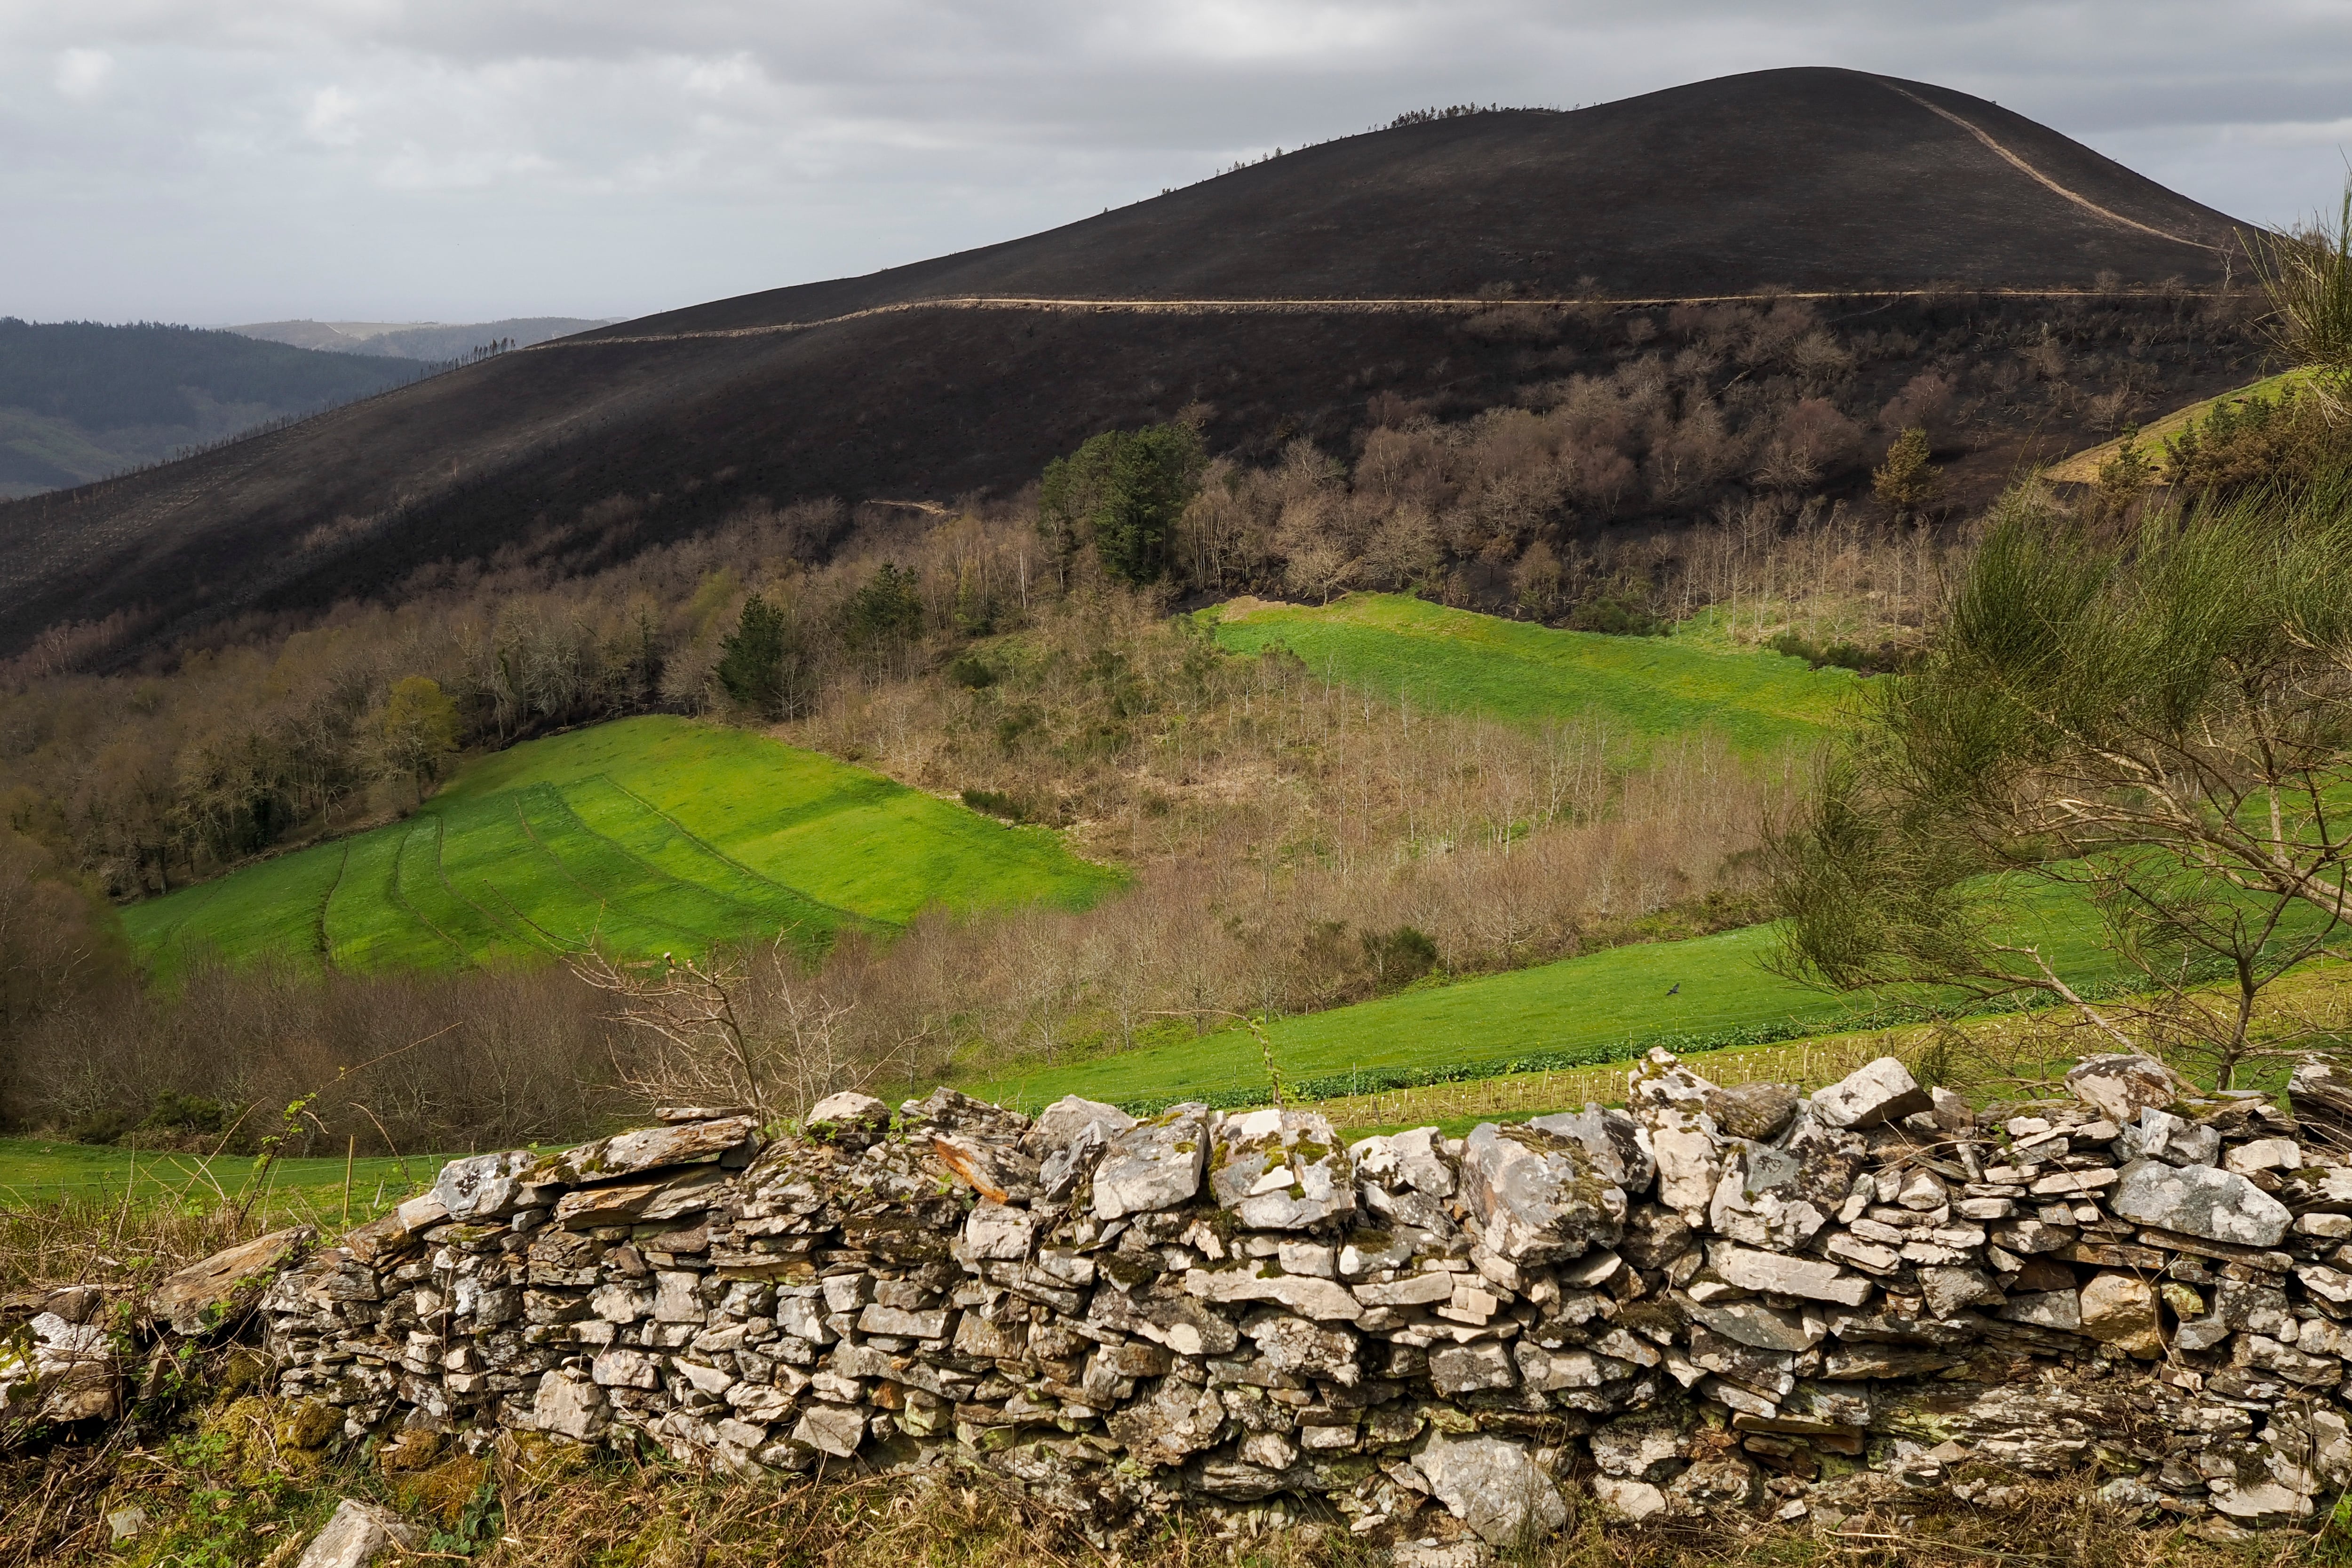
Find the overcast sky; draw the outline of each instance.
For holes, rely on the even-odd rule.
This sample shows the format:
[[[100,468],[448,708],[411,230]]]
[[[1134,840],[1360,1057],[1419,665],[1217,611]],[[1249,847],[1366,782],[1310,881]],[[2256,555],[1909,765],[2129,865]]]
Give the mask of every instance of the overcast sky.
[[[2344,0],[2079,0],[2073,4],[1486,0],[0,0],[0,315],[224,323],[287,318],[476,321],[515,315],[625,315],[898,263],[1039,230],[1197,178],[1262,151],[1355,132],[1415,106],[1466,100],[1573,106],[1768,65],[1834,64],[1932,80],[1997,100],[2233,216],[2276,222],[2333,200],[2352,140],[2352,5]]]

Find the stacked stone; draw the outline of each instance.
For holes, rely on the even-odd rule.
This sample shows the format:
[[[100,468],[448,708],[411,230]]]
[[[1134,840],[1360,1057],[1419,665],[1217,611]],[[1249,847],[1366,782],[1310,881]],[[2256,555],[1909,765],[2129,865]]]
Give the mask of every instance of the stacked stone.
[[[1720,1089],[1657,1051],[1630,1076],[1628,1102],[1444,1138],[1428,1128],[1342,1146],[1318,1113],[1177,1107],[1146,1121],[1073,1098],[1032,1120],[944,1089],[898,1110],[850,1095],[817,1106],[802,1135],[764,1142],[750,1115],[696,1109],[547,1161],[513,1153],[455,1162],[424,1197],[278,1278],[263,1302],[285,1392],[339,1407],[348,1432],[536,1429],[589,1441],[628,1431],[745,1471],[960,1462],[991,1466],[1110,1534],[1180,1504],[1278,1517],[1313,1497],[1373,1539],[1508,1541],[1566,1518],[1554,1479],[1576,1471],[1628,1517],[1732,1508],[1829,1518],[1903,1488],[1936,1485],[1997,1505],[2010,1472],[2050,1473],[2095,1455],[2142,1472],[2107,1489],[2122,1507],[2290,1519],[2352,1479],[2352,1444],[2340,1406],[2352,1342],[2352,1163],[2259,1095],[2199,1097],[2148,1058],[2096,1058],[2070,1074],[2065,1101],[2012,1107],[1986,1121],[1886,1058],[1807,1098],[1779,1085]]]

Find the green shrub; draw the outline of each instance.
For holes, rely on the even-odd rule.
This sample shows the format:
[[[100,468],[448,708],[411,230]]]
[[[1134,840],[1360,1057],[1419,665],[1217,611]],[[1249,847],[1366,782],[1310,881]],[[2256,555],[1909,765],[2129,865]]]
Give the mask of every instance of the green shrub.
[[[1912,661],[1912,653],[1889,641],[1870,648],[1844,639],[1821,645],[1792,630],[1784,630],[1769,640],[1766,646],[1773,651],[1805,660],[1812,668],[1833,668],[1848,669],[1864,675],[1901,672]]]
[[[1665,636],[1671,634],[1673,625],[1628,595],[1604,594],[1577,605],[1567,620],[1570,629],[1616,636]]]
[[[988,789],[966,788],[961,793],[961,801],[969,808],[1017,824],[1029,821],[1028,814],[1021,803],[1009,794]]]
[[[1178,519],[1198,488],[1206,458],[1197,433],[1190,426],[1165,423],[1133,432],[1108,431],[1090,438],[1073,455],[1048,463],[1040,483],[1038,528],[1065,565],[1089,543],[1107,574],[1118,581],[1139,585],[1158,582],[1169,564],[1169,542]]]
[[[1370,969],[1380,990],[1397,989],[1436,970],[1440,956],[1434,942],[1416,927],[1402,925],[1384,933],[1364,931],[1360,938],[1367,967]]]
[[[2165,443],[2161,474],[2168,484],[2224,497],[2274,485],[2297,486],[2352,461],[2352,423],[2332,419],[2324,395],[2307,388],[2287,386],[2274,397],[2231,398],[2217,402],[2206,416]]]

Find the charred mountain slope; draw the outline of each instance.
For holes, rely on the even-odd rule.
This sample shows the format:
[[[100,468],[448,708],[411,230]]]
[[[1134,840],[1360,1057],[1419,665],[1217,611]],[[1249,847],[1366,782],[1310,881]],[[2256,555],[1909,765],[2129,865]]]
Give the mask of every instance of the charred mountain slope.
[[[1500,112],[1365,134],[1305,151],[1039,236],[861,278],[782,289],[668,313],[497,358],[184,463],[0,509],[0,653],[22,647],[47,625],[124,614],[153,636],[225,612],[295,608],[386,587],[423,563],[593,544],[599,557],[702,527],[751,500],[1006,492],[1091,431],[1208,405],[1212,446],[1258,451],[1298,433],[1339,441],[1375,392],[1459,414],[1575,367],[1575,354],[1492,326],[1487,301],[1588,296],[1685,298],[1784,288],[1838,294],[1934,289],[1935,299],[1880,303],[1933,331],[2019,307],[1967,293],[2219,281],[2231,221],[1998,106],[1930,86],[1826,68],[1727,78],[1571,113]],[[625,533],[583,539],[582,513],[622,491],[644,500]],[[1608,309],[1558,311],[1596,347]]]

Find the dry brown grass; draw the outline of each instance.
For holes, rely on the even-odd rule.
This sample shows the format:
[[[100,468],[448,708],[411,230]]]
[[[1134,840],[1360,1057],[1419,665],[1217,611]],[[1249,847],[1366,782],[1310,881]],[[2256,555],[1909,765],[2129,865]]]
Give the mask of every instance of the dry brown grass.
[[[1199,1515],[1157,1520],[1109,1549],[1090,1545],[1074,1524],[987,1473],[945,1468],[919,1475],[748,1481],[662,1461],[591,1454],[541,1438],[504,1438],[480,1458],[456,1450],[406,1455],[395,1464],[309,1447],[299,1413],[251,1395],[234,1378],[209,1407],[191,1412],[169,1437],[84,1449],[61,1448],[0,1466],[0,1565],[10,1568],[114,1562],[131,1565],[259,1563],[282,1568],[342,1495],[385,1501],[436,1534],[402,1562],[469,1561],[492,1568],[971,1568],[982,1564],[1118,1565],[1121,1568],[1365,1568],[1389,1561],[1384,1545],[1350,1537],[1338,1519],[1222,1534]],[[1559,1534],[1502,1555],[1506,1568],[1695,1568],[1735,1562],[1793,1568],[1982,1568],[1989,1564],[2083,1564],[2104,1568],[2240,1568],[2352,1560],[2340,1532],[2279,1531],[2240,1539],[2177,1525],[2146,1529],[2101,1509],[2080,1477],[2027,1484],[2003,1510],[1980,1510],[1930,1494],[1909,1495],[1826,1528],[1811,1521],[1773,1525],[1734,1515],[1633,1529],[1611,1521],[1580,1487],[1567,1487],[1572,1517]],[[109,1547],[105,1514],[134,1505],[146,1510],[151,1527],[118,1553]]]

